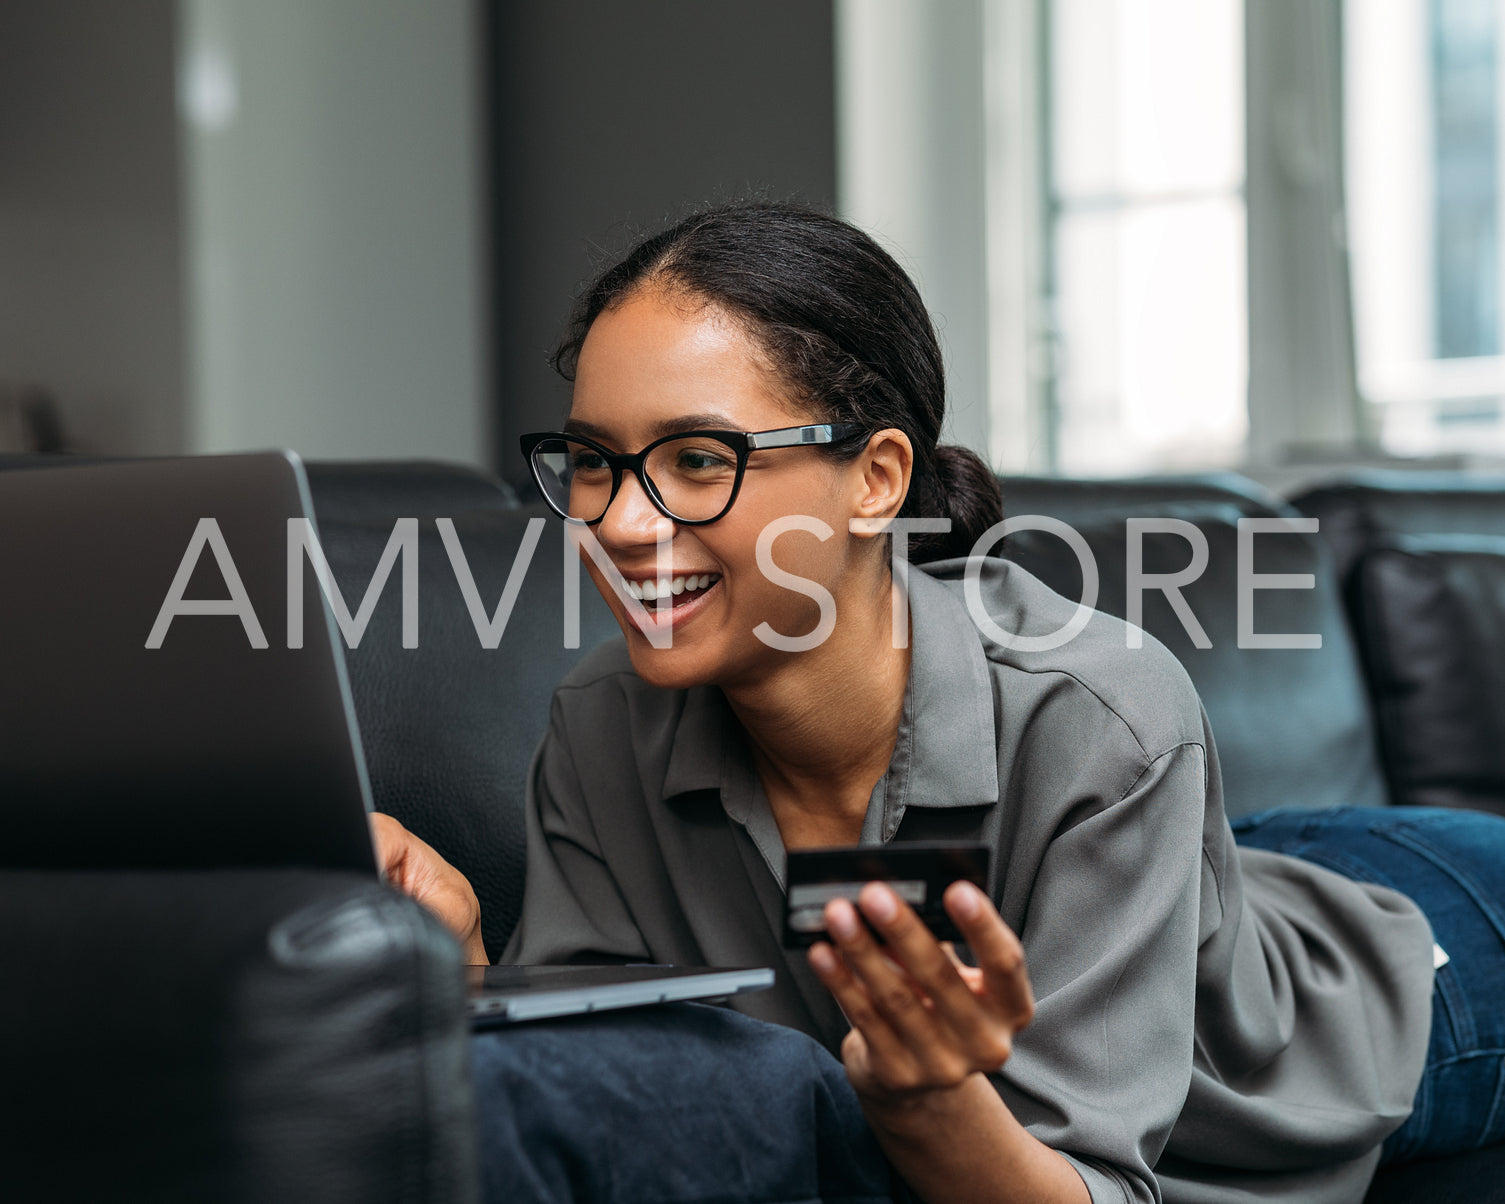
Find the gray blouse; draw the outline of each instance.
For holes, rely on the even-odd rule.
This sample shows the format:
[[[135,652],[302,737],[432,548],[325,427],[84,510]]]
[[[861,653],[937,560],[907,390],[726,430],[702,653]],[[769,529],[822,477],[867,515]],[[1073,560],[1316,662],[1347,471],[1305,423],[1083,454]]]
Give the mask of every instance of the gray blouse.
[[[1074,639],[1048,652],[1006,648],[983,635],[967,610],[959,559],[910,570],[911,668],[893,760],[869,799],[862,840],[986,840],[995,851],[994,901],[1025,947],[1038,1010],[994,1084],[1020,1122],[1076,1165],[1096,1201],[1358,1201],[1385,1138],[1408,1115],[1427,1051],[1433,971],[1431,929],[1410,899],[1294,859],[1235,846],[1224,812],[1214,744],[1192,684],[1173,655],[1151,638],[1129,650],[1124,623],[1097,613]],[[533,963],[629,959],[693,965],[769,965],[778,971],[775,989],[735,999],[740,1011],[810,1032],[835,1052],[848,1026],[801,956],[780,947],[784,851],[743,732],[717,688],[661,691],[636,677],[621,640],[589,655],[556,691],[549,729],[529,772],[527,881],[522,918],[504,960]],[[1041,636],[1061,629],[1077,608],[1018,567],[992,558],[983,564],[980,601],[1005,632]]]

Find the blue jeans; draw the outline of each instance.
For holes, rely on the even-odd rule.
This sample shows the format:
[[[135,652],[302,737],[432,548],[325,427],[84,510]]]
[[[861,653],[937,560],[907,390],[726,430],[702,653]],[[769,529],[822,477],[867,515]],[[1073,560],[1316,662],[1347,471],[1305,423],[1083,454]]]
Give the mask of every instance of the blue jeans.
[[[1489,1145],[1505,1139],[1505,818],[1479,812],[1413,807],[1373,808],[1346,807],[1314,811],[1281,808],[1234,820],[1232,826],[1238,844],[1289,854],[1323,866],[1352,879],[1389,886],[1415,899],[1430,921],[1436,941],[1451,959],[1437,971],[1428,1059],[1409,1120],[1383,1144],[1383,1162],[1439,1156]]]
[[[472,1037],[472,1064],[479,1104],[479,1143],[484,1199],[501,1204],[568,1204],[576,1200],[631,1204],[889,1204],[890,1172],[839,1061],[803,1033],[702,1004],[676,1004],[512,1027]]]

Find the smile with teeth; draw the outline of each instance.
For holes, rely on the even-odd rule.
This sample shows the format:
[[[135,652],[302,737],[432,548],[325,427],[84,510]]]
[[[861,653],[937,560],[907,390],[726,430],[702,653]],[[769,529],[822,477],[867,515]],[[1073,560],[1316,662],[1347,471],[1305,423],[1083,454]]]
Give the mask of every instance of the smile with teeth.
[[[679,597],[705,590],[720,579],[719,574],[707,573],[637,580],[623,577],[623,583],[627,592],[640,601],[654,601],[667,596]]]

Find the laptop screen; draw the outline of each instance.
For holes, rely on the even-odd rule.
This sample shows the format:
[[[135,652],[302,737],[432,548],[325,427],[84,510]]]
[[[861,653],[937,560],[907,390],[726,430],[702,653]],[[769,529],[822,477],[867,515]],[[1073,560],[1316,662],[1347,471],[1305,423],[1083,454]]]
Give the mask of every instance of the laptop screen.
[[[365,816],[371,800],[338,637],[316,576],[303,565],[289,601],[289,521],[311,517],[302,465],[290,452],[23,469],[0,473],[0,801],[7,828],[0,865],[31,868],[293,866],[376,871]],[[301,606],[302,647],[289,647],[289,617]]]

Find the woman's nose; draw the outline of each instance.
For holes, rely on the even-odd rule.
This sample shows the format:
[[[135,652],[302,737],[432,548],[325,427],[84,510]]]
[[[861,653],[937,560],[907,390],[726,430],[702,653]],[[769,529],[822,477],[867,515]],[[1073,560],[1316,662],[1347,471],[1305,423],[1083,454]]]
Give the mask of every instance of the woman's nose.
[[[617,493],[597,527],[598,538],[602,543],[619,547],[656,543],[673,538],[674,522],[659,511],[647,494],[636,474],[627,472]]]

